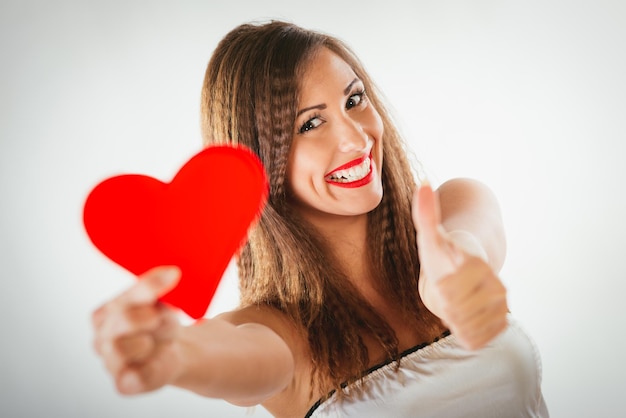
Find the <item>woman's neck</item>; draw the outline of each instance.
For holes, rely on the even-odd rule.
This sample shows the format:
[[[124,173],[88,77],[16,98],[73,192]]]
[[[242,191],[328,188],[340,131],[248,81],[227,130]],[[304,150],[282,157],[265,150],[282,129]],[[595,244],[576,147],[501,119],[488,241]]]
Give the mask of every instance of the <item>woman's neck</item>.
[[[353,216],[347,216],[327,215],[323,218],[306,219],[313,225],[323,238],[338,262],[345,273],[358,288],[370,283],[372,275],[368,255],[367,231],[368,227],[368,219],[367,214]]]

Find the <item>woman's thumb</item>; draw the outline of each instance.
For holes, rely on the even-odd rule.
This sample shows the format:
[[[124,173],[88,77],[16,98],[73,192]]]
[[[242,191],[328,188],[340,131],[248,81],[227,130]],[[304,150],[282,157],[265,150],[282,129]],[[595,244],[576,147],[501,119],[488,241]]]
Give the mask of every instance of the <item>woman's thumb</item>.
[[[446,238],[445,232],[441,223],[441,214],[438,195],[432,188],[428,182],[424,182],[415,192],[413,201],[412,212],[413,219],[417,234],[418,251],[422,268],[424,268],[429,277],[433,279],[438,279],[452,273],[456,270],[456,251],[453,245]]]

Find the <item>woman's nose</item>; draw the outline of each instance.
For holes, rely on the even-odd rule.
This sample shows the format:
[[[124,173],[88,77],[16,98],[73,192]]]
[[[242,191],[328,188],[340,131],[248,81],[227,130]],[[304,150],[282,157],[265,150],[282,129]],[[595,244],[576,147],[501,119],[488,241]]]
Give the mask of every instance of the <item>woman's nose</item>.
[[[368,137],[361,124],[356,121],[349,119],[342,121],[341,128],[338,133],[339,139],[338,147],[341,152],[348,152],[361,151],[366,149],[368,144]]]

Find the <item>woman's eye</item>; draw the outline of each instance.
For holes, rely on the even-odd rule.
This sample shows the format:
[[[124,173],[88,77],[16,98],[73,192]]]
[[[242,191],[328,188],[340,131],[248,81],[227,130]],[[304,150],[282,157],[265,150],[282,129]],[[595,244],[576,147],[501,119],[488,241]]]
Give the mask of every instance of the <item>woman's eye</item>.
[[[346,106],[347,110],[360,105],[361,104],[362,104],[365,99],[365,91],[360,91],[350,96],[347,101]]]
[[[322,120],[318,117],[313,117],[304,123],[301,127],[299,131],[300,133],[304,133],[318,127],[322,124]]]

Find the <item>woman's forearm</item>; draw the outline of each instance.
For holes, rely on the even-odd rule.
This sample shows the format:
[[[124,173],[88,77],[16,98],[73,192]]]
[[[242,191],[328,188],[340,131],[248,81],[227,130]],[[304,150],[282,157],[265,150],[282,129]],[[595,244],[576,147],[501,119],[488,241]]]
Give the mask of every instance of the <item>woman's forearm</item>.
[[[240,406],[256,405],[284,389],[293,380],[294,362],[289,346],[273,331],[264,325],[253,323],[236,325],[218,318],[203,321],[195,325],[184,328],[177,347],[182,369],[173,385],[190,390],[204,396],[223,399]]]

